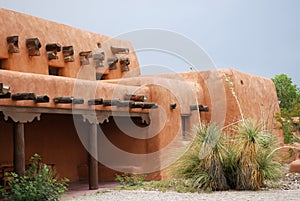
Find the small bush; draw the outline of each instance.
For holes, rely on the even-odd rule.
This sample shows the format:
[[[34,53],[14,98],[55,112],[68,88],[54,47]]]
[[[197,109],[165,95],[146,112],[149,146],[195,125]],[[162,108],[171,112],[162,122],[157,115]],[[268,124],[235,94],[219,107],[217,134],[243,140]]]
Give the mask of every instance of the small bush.
[[[4,186],[0,186],[0,198],[4,196],[5,195],[5,191],[3,187]]]
[[[58,201],[61,196],[67,189],[67,179],[58,180],[54,169],[46,165],[41,163],[41,157],[36,154],[30,158],[30,166],[23,176],[20,176],[15,173],[9,173],[14,179],[8,183],[9,187],[11,188],[11,192],[5,195],[5,200],[8,201]]]
[[[153,181],[143,183],[145,184],[141,187],[145,190],[158,190],[164,192],[168,191],[169,190],[176,191],[182,193],[190,192],[194,192],[197,191],[193,188],[193,184],[191,180],[177,179],[171,179],[171,180]]]
[[[131,174],[125,173],[121,175],[116,174],[116,181],[121,182],[119,183],[123,186],[122,187],[141,186],[142,186],[145,179],[147,175],[145,174],[137,175],[139,174]]]

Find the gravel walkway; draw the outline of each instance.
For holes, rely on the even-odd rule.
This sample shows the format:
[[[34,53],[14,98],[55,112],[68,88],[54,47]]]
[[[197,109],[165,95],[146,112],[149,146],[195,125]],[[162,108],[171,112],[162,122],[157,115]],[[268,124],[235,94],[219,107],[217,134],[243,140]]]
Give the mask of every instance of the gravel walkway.
[[[300,201],[300,189],[297,190],[278,190],[256,191],[228,191],[208,193],[185,193],[169,192],[147,191],[140,190],[136,191],[131,190],[129,191],[123,190],[119,191],[115,190],[107,191],[100,191],[95,194],[82,196],[71,199],[68,199],[68,201],[149,201],[199,201],[216,201],[220,200],[225,201],[236,201],[234,200],[243,201]]]
[[[66,199],[64,200],[73,201],[197,201],[222,201],[266,201],[300,201],[300,173],[287,173],[284,178],[277,183],[273,183],[275,184],[274,188],[266,188],[260,191],[226,191],[207,193],[179,193],[171,191],[163,192],[152,190],[154,191],[136,190],[113,190],[113,188],[109,188],[100,190],[99,191],[82,196]]]

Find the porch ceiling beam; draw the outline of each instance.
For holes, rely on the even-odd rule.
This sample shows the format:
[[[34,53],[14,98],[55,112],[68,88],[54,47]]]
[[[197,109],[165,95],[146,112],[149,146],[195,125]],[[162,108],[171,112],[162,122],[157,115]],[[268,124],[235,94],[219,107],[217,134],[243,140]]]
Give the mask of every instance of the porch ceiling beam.
[[[52,108],[32,107],[26,107],[6,106],[0,106],[0,111],[6,112],[6,111],[10,112],[25,113],[37,113],[44,114],[42,113],[55,114],[73,114],[90,115],[94,115],[99,116],[97,115],[117,116],[122,116],[139,117],[147,115],[149,115],[149,113],[147,110],[143,111],[139,110],[139,109],[131,111],[125,110],[90,110],[82,109],[62,108]]]

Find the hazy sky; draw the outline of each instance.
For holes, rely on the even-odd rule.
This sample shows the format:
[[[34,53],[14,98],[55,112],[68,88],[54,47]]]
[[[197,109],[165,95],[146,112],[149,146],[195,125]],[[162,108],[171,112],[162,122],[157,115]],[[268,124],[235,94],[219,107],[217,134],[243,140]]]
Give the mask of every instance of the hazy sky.
[[[159,0],[128,0],[118,1],[108,0],[104,1],[94,0],[77,1],[73,0],[53,0],[49,1],[37,0],[0,0],[0,7],[6,8],[76,27],[82,29],[114,37],[124,33],[139,29],[150,28],[163,29],[176,32],[194,41],[208,53],[218,68],[233,68],[240,71],[259,75],[271,78],[280,73],[287,73],[300,88],[300,0],[187,0],[183,1]],[[174,58],[154,52],[146,54],[142,52],[138,54],[141,65],[152,63],[171,66],[175,71],[188,71],[188,64],[178,61],[178,58]]]

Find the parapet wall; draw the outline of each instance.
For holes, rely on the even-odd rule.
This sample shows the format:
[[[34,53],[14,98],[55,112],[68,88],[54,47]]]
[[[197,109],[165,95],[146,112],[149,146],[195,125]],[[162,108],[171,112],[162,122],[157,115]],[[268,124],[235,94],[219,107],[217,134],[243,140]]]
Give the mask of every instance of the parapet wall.
[[[137,58],[133,48],[129,41],[126,41],[99,34],[93,33],[28,15],[0,8],[0,22],[1,26],[0,39],[0,69],[11,70],[22,72],[42,74],[46,75],[51,74],[55,74],[66,77],[77,78],[80,70],[81,72],[80,78],[92,80],[101,79],[115,79],[123,77],[127,74],[127,77],[140,75],[140,72]],[[80,69],[83,65],[84,69]]]

